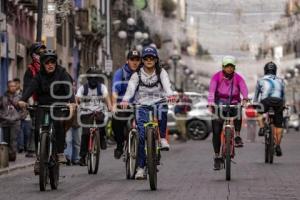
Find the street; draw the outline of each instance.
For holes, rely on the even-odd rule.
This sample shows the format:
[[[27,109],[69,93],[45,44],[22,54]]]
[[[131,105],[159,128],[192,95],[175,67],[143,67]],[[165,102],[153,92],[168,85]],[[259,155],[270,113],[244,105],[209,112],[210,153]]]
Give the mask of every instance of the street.
[[[144,181],[126,180],[124,163],[120,160],[113,159],[113,148],[110,148],[101,154],[100,174],[94,175],[88,175],[86,167],[74,166],[61,168],[61,173],[59,189],[56,192],[49,189],[45,192],[39,192],[38,177],[34,177],[31,168],[14,172],[0,177],[0,200],[22,200],[26,199],[35,200],[50,200],[54,199],[59,200],[65,200],[69,199],[76,200],[102,199],[123,200],[127,199],[134,200],[147,199],[179,200],[186,199],[191,200],[206,199],[210,200],[215,199],[250,199],[248,200],[276,199],[281,200],[300,199],[300,156],[299,152],[300,134],[296,132],[292,131],[288,134],[284,135],[282,146],[283,152],[283,157],[279,158],[275,156],[274,165],[268,165],[264,163],[264,151],[263,138],[257,138],[255,143],[245,142],[245,147],[241,149],[237,149],[237,155],[235,159],[236,164],[233,164],[232,181],[229,182],[225,181],[225,170],[213,171],[212,161],[213,157],[211,142],[211,137],[204,141],[189,141],[186,143],[179,143],[173,142],[171,148],[171,152],[163,152],[162,164],[159,168],[158,179],[158,191],[152,191],[150,190],[148,181]]]

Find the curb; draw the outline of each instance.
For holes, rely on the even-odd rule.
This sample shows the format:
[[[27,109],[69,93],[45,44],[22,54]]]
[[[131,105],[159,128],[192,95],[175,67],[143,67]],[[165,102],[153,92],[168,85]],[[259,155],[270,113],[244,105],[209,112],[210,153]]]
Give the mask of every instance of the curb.
[[[13,166],[14,167],[9,167],[2,169],[0,169],[0,176],[5,174],[9,174],[9,173],[20,169],[24,169],[29,167],[34,166],[34,162],[35,164],[34,160],[33,162],[26,163]]]

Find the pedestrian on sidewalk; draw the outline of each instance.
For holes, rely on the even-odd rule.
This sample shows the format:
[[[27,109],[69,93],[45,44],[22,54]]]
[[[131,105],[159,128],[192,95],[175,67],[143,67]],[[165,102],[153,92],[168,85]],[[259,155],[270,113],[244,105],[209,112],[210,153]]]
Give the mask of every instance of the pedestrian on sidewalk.
[[[69,167],[71,164],[75,165],[79,165],[80,156],[79,153],[80,153],[81,137],[82,130],[78,123],[77,116],[77,111],[75,111],[74,114],[70,120],[65,121],[64,128],[65,126],[66,134],[66,143],[67,147],[65,148],[64,153],[66,157],[67,163],[66,163]],[[77,91],[76,90],[76,84],[73,80],[73,92]]]
[[[18,153],[22,153],[23,151],[30,152],[34,151],[34,148],[33,150],[31,146],[29,150],[28,147],[30,142],[31,136],[31,122],[29,114],[28,114],[25,119],[23,119],[21,120],[20,131],[17,135],[17,145]],[[16,86],[16,92],[20,97],[22,94],[22,90],[20,80],[19,78],[14,78],[13,81],[15,82]]]
[[[3,132],[3,136],[4,142],[8,143],[9,151],[9,161],[15,161],[16,159],[17,147],[17,135],[20,131],[20,120],[24,118],[25,115],[26,117],[26,111],[24,111],[19,108],[17,103],[20,99],[20,95],[17,94],[17,89],[16,84],[14,81],[10,80],[7,84],[8,89],[2,97],[0,97],[0,125],[2,128]]]
[[[187,118],[187,114],[191,109],[192,102],[190,98],[186,95],[184,93],[183,89],[179,89],[177,90],[178,94],[178,101],[175,106],[174,111],[176,118],[176,123],[177,129],[179,132],[179,139],[184,142],[186,142],[188,138],[187,134],[186,125]]]

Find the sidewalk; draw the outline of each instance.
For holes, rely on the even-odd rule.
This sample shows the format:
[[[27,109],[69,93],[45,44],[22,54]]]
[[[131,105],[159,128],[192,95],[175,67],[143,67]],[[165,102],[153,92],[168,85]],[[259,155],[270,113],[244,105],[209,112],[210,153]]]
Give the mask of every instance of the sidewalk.
[[[9,167],[0,169],[0,176],[4,174],[7,174],[13,171],[20,169],[22,169],[33,166],[35,161],[35,158],[29,158],[25,157],[25,153],[21,153],[23,154],[17,154],[17,158],[15,162],[9,162]]]

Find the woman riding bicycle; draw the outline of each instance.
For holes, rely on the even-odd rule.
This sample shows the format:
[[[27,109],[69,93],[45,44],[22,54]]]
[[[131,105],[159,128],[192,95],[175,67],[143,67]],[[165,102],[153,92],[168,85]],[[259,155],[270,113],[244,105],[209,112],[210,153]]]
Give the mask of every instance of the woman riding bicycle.
[[[153,113],[158,119],[160,136],[161,138],[160,142],[161,150],[169,150],[169,144],[166,139],[167,117],[168,107],[166,103],[161,101],[166,97],[174,95],[173,93],[168,75],[166,71],[160,67],[158,54],[156,48],[150,46],[143,49],[142,54],[142,63],[141,68],[136,71],[132,76],[128,84],[128,87],[122,102],[121,104],[123,108],[127,108],[130,99],[134,96],[134,103],[142,106],[137,107],[136,115],[137,127],[139,135],[138,158],[138,167],[135,179],[143,179],[146,177],[145,172],[145,163],[146,159],[145,150],[145,133],[144,124],[149,122],[149,111],[156,111]]]
[[[211,112],[215,114],[216,118],[212,120],[213,136],[213,145],[215,154],[214,161],[214,169],[218,171],[221,167],[222,159],[219,154],[220,154],[221,138],[221,133],[223,128],[224,118],[221,117],[227,116],[221,113],[217,106],[226,104],[236,105],[241,103],[240,93],[243,97],[243,103],[245,103],[248,98],[248,90],[245,82],[243,78],[239,74],[235,72],[236,64],[236,59],[232,56],[225,56],[222,61],[222,70],[213,75],[212,79],[211,79],[208,98],[208,102]],[[241,126],[242,122],[241,109],[235,109],[231,114],[237,116],[234,121],[235,131],[236,135],[235,139],[236,147],[242,147],[243,143],[240,134]],[[216,107],[213,106],[216,105]]]

